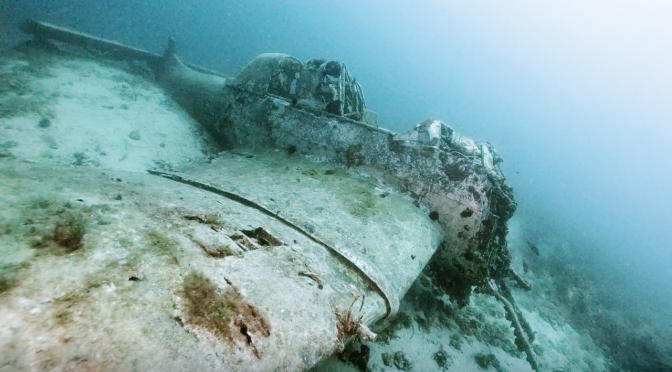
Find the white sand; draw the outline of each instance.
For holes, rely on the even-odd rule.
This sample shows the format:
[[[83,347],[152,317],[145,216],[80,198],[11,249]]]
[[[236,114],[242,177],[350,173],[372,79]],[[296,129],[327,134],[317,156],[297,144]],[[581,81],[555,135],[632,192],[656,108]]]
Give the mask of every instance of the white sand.
[[[40,95],[53,101],[44,108],[41,114],[33,113],[20,117],[0,118],[0,145],[9,142],[11,153],[17,157],[42,163],[52,161],[57,164],[85,164],[107,169],[131,171],[141,171],[153,167],[171,168],[181,163],[205,159],[210,138],[200,130],[198,124],[172,102],[161,89],[141,78],[129,74],[123,71],[88,60],[71,60],[48,69],[51,76],[30,81],[34,95]],[[44,129],[39,124],[43,118],[50,120],[50,125]]]

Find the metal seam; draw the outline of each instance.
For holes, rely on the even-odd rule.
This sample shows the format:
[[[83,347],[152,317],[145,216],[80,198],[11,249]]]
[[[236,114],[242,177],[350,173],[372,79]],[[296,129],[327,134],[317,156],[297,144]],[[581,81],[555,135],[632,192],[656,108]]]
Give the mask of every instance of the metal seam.
[[[365,279],[373,285],[386,301],[386,318],[398,311],[400,301],[391,289],[391,285],[386,281],[382,275],[374,275],[378,271],[366,263],[351,256],[349,252],[341,250],[324,242],[288,219],[251,200],[239,195],[205,183],[186,178],[177,174],[163,171],[147,170],[149,174],[162,177],[168,179],[188,185],[222,196],[246,206],[257,210],[281,222],[307,237],[314,242],[322,246],[335,253],[355,267]]]

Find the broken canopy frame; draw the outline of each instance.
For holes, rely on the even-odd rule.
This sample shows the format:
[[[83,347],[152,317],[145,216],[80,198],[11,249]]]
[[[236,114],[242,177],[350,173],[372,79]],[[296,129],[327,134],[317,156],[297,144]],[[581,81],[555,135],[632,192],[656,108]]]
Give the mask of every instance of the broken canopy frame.
[[[359,121],[368,121],[372,125],[376,125],[376,118],[373,112],[366,109],[363,88],[351,74],[343,62],[312,59],[304,63],[292,56],[280,53],[264,53],[255,58],[228,84],[246,91],[253,92],[263,95],[271,95],[291,102],[293,106],[317,111],[321,111]]]

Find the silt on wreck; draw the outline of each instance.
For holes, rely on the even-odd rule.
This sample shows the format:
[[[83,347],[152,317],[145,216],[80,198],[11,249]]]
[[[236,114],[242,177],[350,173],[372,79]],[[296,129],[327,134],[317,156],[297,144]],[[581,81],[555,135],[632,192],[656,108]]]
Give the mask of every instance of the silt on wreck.
[[[24,242],[37,252],[32,264],[16,265],[15,278],[3,292],[9,318],[28,331],[14,342],[31,350],[13,361],[19,370],[41,359],[47,349],[53,368],[68,368],[74,355],[91,355],[86,362],[92,366],[114,364],[114,369],[177,370],[188,368],[239,370],[306,370],[344,347],[351,338],[376,339],[368,326],[397,312],[401,299],[423,270],[458,303],[465,304],[474,286],[497,297],[504,304],[515,330],[516,344],[535,370],[538,366],[530,346],[532,334],[503,282],[507,277],[522,287],[528,286],[511,268],[506,242],[507,224],[517,205],[500,167],[502,159],[491,144],[466,138],[441,121],[431,118],[400,134],[379,127],[375,113],[367,109],[362,88],[343,63],[315,59],[304,62],[285,54],[261,54],[233,78],[181,62],[172,39],[162,56],[40,22],[27,21],[22,28],[35,39],[17,50],[29,55],[57,55],[60,61],[97,55],[99,61],[142,61],[144,74],[208,132],[202,159],[158,162],[139,173],[107,165],[104,178],[91,157],[80,155],[77,167],[63,167],[46,157],[30,163],[21,162],[20,150],[3,154],[3,172],[17,201],[9,204],[17,215],[30,215],[44,227],[35,229]],[[40,321],[20,315],[20,299],[39,303],[38,296],[29,296],[31,268],[41,267],[40,259],[68,268],[70,273],[61,286],[44,285],[46,303],[33,307]],[[144,144],[139,132],[125,142],[154,151],[156,144]],[[43,204],[33,202],[42,187],[55,190]],[[93,141],[106,141],[91,134],[76,133]],[[143,344],[142,351],[124,343]],[[76,134],[64,132],[58,142]],[[33,347],[39,338],[47,347]],[[97,329],[86,332],[82,323]],[[138,327],[133,318],[148,326]]]

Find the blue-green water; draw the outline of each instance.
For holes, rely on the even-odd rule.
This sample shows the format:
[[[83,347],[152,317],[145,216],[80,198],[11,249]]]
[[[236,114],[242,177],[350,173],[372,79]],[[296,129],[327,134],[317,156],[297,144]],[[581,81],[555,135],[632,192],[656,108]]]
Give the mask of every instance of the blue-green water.
[[[473,4],[426,2],[284,1],[168,2],[5,1],[0,6],[3,40],[14,44],[24,37],[18,30],[19,22],[30,17],[159,52],[163,50],[168,36],[175,36],[184,60],[232,75],[257,55],[264,52],[285,52],[304,60],[317,57],[344,61],[363,86],[369,107],[379,113],[381,126],[400,132],[433,115],[473,138],[488,139],[503,154],[505,170],[519,202],[518,214],[533,222],[531,239],[548,236],[566,242],[567,252],[562,256],[584,283],[612,302],[603,305],[628,317],[645,316],[660,326],[659,337],[623,340],[621,354],[639,355],[632,359],[663,358],[668,355],[630,353],[633,343],[649,343],[656,351],[669,340],[672,298],[672,245],[672,192],[672,158],[667,154],[672,138],[672,39],[669,21],[672,9],[668,4],[632,4],[591,1],[586,3],[530,4],[519,2],[496,4]],[[603,319],[580,319],[586,328],[598,333],[615,326]],[[639,364],[626,358],[634,368]]]

